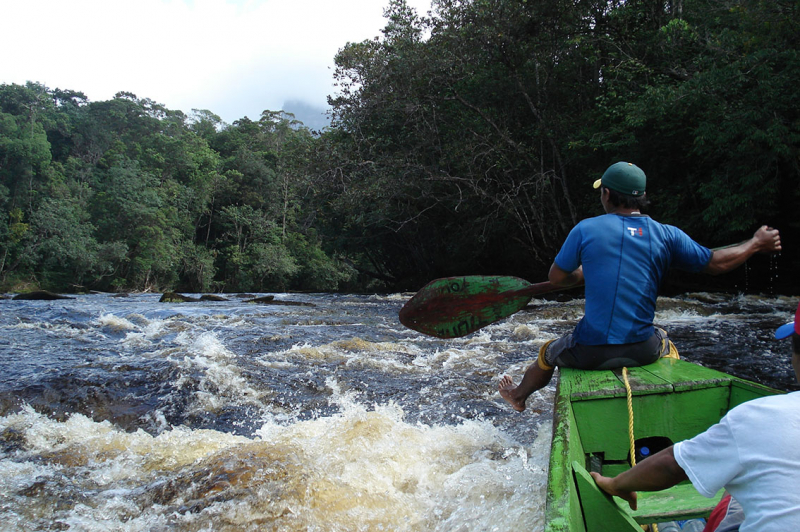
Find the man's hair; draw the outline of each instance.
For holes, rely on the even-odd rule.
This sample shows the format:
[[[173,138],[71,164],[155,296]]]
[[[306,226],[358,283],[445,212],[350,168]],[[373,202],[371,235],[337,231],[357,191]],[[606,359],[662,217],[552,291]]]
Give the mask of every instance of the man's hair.
[[[619,207],[637,209],[641,210],[649,205],[649,201],[647,198],[646,194],[641,196],[634,196],[621,193],[607,187],[602,187],[609,191],[609,202],[614,206]]]

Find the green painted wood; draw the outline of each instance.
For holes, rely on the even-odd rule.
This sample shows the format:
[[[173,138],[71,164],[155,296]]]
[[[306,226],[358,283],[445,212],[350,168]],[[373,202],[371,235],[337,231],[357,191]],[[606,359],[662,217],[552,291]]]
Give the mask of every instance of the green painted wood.
[[[728,409],[731,409],[738,405],[750,400],[768,395],[781,394],[786,393],[778,390],[756,383],[739,379],[732,380],[730,401]]]
[[[668,393],[672,391],[684,391],[729,385],[735,378],[727,374],[678,359],[660,359],[654,363],[641,367],[628,368],[628,378],[633,396],[658,393]],[[562,368],[562,373],[570,383],[568,387],[572,401],[588,400],[603,397],[618,397],[627,395],[621,368],[603,371]]]
[[[596,484],[591,476],[579,462],[575,461],[572,465],[576,483],[580,497],[583,514],[587,527],[587,532],[641,532],[641,528],[631,516],[623,505],[627,506],[627,502],[611,497],[602,491]]]
[[[634,403],[634,435],[636,439],[655,436],[664,436],[675,442],[694,436],[718,421],[727,410],[730,389],[726,386],[691,391],[636,396]],[[629,446],[627,401],[625,397],[616,397],[574,402],[573,407],[578,431],[581,435],[585,452],[605,453],[605,460],[627,460]]]
[[[563,383],[564,391],[572,401],[578,401],[588,399],[594,399],[602,397],[616,397],[625,396],[626,392],[624,387],[616,376],[610,371],[595,371],[581,370],[569,368],[559,368],[560,374],[560,382]]]
[[[579,434],[574,431],[575,424],[571,404],[567,394],[563,393],[559,382],[556,395],[553,424],[553,434],[550,454],[545,514],[545,532],[586,532],[577,489],[574,478],[567,465],[576,460],[581,460],[584,455]]]
[[[563,289],[548,282],[532,284],[520,278],[508,276],[465,276],[438,279],[430,282],[421,289],[404,305],[399,314],[399,320],[403,325],[424,334],[440,338],[453,338],[465,336],[485,326],[510,316],[525,307],[533,296]]]
[[[673,384],[674,391],[684,391],[719,386],[727,386],[734,379],[731,375],[682,360],[672,359],[660,359],[655,363],[645,367]]]
[[[630,464],[626,461],[620,461],[616,462],[603,462],[601,473],[603,476],[613,477],[630,469]]]
[[[672,383],[659,374],[653,371],[652,366],[658,366],[658,362],[648,366],[628,368],[627,372],[628,376],[628,380],[633,396],[643,395],[657,393],[669,393],[673,391]],[[611,371],[617,378],[624,389],[625,383],[622,368]]]
[[[625,510],[630,513],[637,523],[646,524],[678,520],[684,520],[696,518],[707,518],[724,494],[724,490],[720,490],[714,498],[707,498],[703,496],[687,481],[666,490],[655,492],[638,492],[638,506],[637,511]]]
[[[619,516],[607,517],[609,506],[597,498],[597,492],[592,493],[593,478],[576,472],[570,480],[564,471],[585,469],[589,454],[603,457],[601,468],[604,475],[618,474],[630,467],[627,462],[629,449],[627,401],[620,371],[585,371],[562,368],[560,374],[556,397],[556,416],[554,420],[554,439],[550,462],[545,532],[611,530],[630,530],[630,522]],[[781,392],[707,368],[679,360],[663,359],[653,364],[629,370],[634,406],[634,437],[638,439],[653,436],[664,436],[675,442],[692,437],[718,421],[731,407],[753,398]],[[690,484],[684,483],[665,491],[639,494],[639,510],[631,513],[626,503],[617,500],[617,511],[640,523],[647,523],[707,516],[722,494],[715,499],[707,499],[699,495]],[[577,507],[583,508],[579,515],[575,515]]]

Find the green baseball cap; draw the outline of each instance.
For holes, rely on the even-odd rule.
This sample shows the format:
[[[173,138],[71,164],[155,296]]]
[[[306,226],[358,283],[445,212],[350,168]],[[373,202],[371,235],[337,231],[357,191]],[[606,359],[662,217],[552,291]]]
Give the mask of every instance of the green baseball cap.
[[[639,167],[631,163],[621,161],[613,164],[607,169],[601,178],[595,181],[593,187],[597,190],[601,185],[626,195],[639,196],[645,194],[646,184],[646,175]]]

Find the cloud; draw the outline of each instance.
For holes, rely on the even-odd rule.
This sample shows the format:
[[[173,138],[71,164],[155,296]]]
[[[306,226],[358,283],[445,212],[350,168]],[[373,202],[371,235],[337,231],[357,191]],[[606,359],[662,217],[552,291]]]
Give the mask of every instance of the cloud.
[[[389,0],[31,0],[3,0],[3,20],[0,24],[0,47],[6,51],[0,58],[0,83],[40,82],[51,88],[80,90],[93,101],[110,99],[116,92],[127,91],[188,113],[192,108],[208,109],[229,122],[245,116],[256,119],[264,109],[279,110],[286,100],[302,100],[323,108],[332,89],[333,56],[348,42],[358,42],[378,35],[385,24],[382,14]],[[429,0],[410,1],[423,14],[430,6]]]

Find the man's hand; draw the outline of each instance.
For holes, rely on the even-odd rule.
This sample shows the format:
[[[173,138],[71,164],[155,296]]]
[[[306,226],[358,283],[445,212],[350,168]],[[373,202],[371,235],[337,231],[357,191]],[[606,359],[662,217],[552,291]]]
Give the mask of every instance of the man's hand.
[[[628,502],[631,509],[635,511],[637,508],[637,493],[634,491],[619,491],[615,486],[614,478],[605,477],[595,472],[590,473],[596,483],[602,490],[610,495],[622,498]]]
[[[628,502],[632,510],[637,510],[637,491],[658,491],[669,488],[688,478],[685,472],[675,460],[673,452],[673,445],[642,461],[632,468],[612,478],[605,477],[595,472],[590,473],[599,487],[608,494],[622,498]]]
[[[780,235],[778,230],[765,225],[759,228],[753,236],[757,250],[762,253],[774,253],[782,250],[781,245]]]

